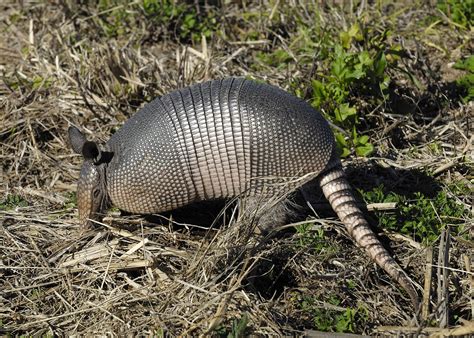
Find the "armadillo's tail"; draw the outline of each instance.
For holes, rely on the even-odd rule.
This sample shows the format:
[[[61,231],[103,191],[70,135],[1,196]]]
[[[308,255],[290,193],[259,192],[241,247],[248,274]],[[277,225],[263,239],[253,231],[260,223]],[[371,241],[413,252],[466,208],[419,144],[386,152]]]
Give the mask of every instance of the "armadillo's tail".
[[[320,185],[325,196],[338,216],[347,228],[348,232],[358,245],[362,247],[376,263],[388,273],[394,280],[398,282],[409,295],[416,311],[419,305],[418,295],[412,283],[407,275],[389,253],[382,245],[370,227],[357,205],[350,186],[341,167],[337,166],[321,176]]]

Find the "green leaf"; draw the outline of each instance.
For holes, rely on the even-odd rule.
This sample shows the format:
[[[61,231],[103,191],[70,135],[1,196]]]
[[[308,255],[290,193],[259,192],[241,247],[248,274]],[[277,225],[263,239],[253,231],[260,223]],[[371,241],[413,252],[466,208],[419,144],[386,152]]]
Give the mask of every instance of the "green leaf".
[[[346,79],[350,79],[348,80],[355,79],[359,79],[363,78],[366,74],[365,72],[360,65],[357,65],[355,69],[347,74]]]
[[[341,44],[345,49],[349,49],[351,45],[353,39],[357,39],[355,40],[360,41],[364,38],[363,37],[360,31],[360,28],[358,23],[354,23],[350,28],[348,31],[344,31],[339,34]]]
[[[454,64],[453,68],[463,70],[469,71],[474,73],[474,55],[472,55],[467,58],[467,59],[458,61]]]
[[[358,37],[360,34],[360,28],[358,23],[354,23],[349,30],[348,33],[350,36],[351,37]]]
[[[342,133],[336,132],[335,134],[336,142],[337,146],[341,153],[340,157],[347,157],[350,153],[347,142],[344,135]]]
[[[357,143],[361,145],[363,145],[367,144],[369,137],[367,135],[363,135],[361,136],[357,139]]]
[[[331,72],[334,76],[340,80],[344,78],[344,75],[347,70],[346,68],[346,64],[345,60],[347,55],[342,49],[342,45],[337,45],[335,48],[335,58],[332,64],[331,71]]]
[[[342,46],[346,49],[349,49],[350,45],[351,45],[351,41],[352,39],[349,33],[347,32],[341,32],[339,35]]]
[[[365,66],[369,66],[372,65],[373,61],[368,51],[364,51],[360,53],[359,52],[358,58],[360,63]]]
[[[347,142],[345,138],[344,134],[340,133],[341,132],[337,132],[336,131],[335,136],[337,143],[345,147],[347,147]]]
[[[366,144],[358,146],[355,149],[357,155],[363,157],[369,156],[373,151],[374,149],[373,145],[370,143],[366,143]]]
[[[381,51],[375,61],[374,68],[374,72],[377,77],[382,77],[386,68],[387,64],[387,61],[384,53],[382,52]]]
[[[356,115],[356,110],[354,107],[350,107],[348,103],[344,103],[339,105],[337,109],[335,111],[336,120],[339,122],[343,122],[344,121],[350,117]]]
[[[320,108],[322,104],[326,99],[326,90],[325,86],[321,81],[317,80],[312,80],[313,98],[313,104],[316,108]]]

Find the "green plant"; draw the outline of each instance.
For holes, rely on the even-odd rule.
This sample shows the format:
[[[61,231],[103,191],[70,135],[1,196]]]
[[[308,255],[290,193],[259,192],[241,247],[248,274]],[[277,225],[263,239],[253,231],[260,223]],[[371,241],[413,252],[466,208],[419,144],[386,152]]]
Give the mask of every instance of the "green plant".
[[[182,41],[186,41],[190,40],[194,42],[200,42],[202,36],[209,38],[219,27],[215,12],[211,7],[198,14],[195,8],[179,2],[168,0],[143,0],[142,7],[146,17],[155,25],[164,25],[177,31],[179,37]]]
[[[11,89],[16,90],[20,88],[31,90],[47,89],[50,88],[53,83],[53,78],[44,78],[38,75],[33,76],[32,78],[25,78],[21,76],[17,73],[12,74],[14,75],[6,76],[2,79]]]
[[[397,202],[397,208],[395,212],[375,212],[381,226],[384,228],[402,233],[415,238],[415,239],[424,243],[431,243],[437,239],[442,229],[448,227],[455,235],[463,231],[463,218],[468,212],[463,205],[459,204],[444,191],[440,191],[432,198],[428,198],[424,194],[417,192],[408,197],[391,192],[387,192],[384,186],[380,185],[372,190],[365,192],[360,191],[367,203]]]
[[[305,223],[294,227],[299,235],[299,245],[302,247],[309,247],[313,249],[319,253],[326,251],[330,253],[335,252],[336,248],[332,243],[328,241],[324,229],[320,228],[313,229],[313,223]]]
[[[449,17],[453,22],[458,24],[464,27],[472,26],[474,22],[474,0],[438,0],[437,8]]]
[[[207,8],[200,13],[198,13],[196,8],[184,2],[179,2],[171,0],[144,0],[140,2],[130,2],[123,0],[100,0],[97,4],[95,10],[97,15],[92,16],[92,20],[102,29],[101,34],[109,38],[118,38],[131,34],[131,32],[142,32],[141,26],[147,27],[145,39],[166,36],[171,36],[177,39],[181,42],[200,42],[202,36],[209,37],[219,28],[216,12],[212,7]],[[74,36],[70,37],[72,43],[75,39]]]
[[[77,197],[76,193],[72,192],[68,192],[66,195],[66,200],[64,204],[64,206],[66,209],[75,208],[77,205]]]
[[[364,326],[368,319],[368,314],[367,310],[364,306],[360,305],[355,308],[344,308],[342,311],[338,310],[318,307],[317,303],[313,297],[309,297],[303,296],[300,306],[303,311],[310,314],[313,318],[313,323],[315,329],[327,332],[360,332]],[[328,299],[328,303],[336,307],[340,307],[340,301],[338,297],[332,294]]]
[[[288,53],[288,52],[283,49],[277,49],[273,52],[269,53],[258,52],[256,56],[259,60],[265,64],[269,65],[270,67],[283,68],[285,67],[288,62],[292,60],[291,56]]]
[[[206,15],[198,16],[195,11],[191,11],[191,12],[185,15],[181,27],[181,31],[180,36],[185,39],[190,37],[192,41],[196,42],[200,41],[202,36],[209,38],[212,34],[217,28],[217,22],[216,18],[212,12],[206,12]]]
[[[330,73],[318,79],[312,79],[312,86],[313,90],[312,105],[323,111],[329,119],[350,133],[350,138],[339,132],[336,132],[336,139],[343,157],[349,155],[351,147],[355,149],[357,156],[369,156],[374,149],[367,136],[358,134],[357,127],[359,120],[359,115],[355,106],[350,103],[351,95],[369,95],[375,98],[385,99],[390,79],[386,72],[387,65],[385,37],[389,35],[388,30],[380,37],[374,37],[370,42],[368,49],[358,52],[349,50],[352,43],[360,42],[363,35],[358,24],[354,24],[348,31],[340,33],[340,42],[335,45],[334,51],[328,58]]]
[[[229,338],[233,338],[244,337],[246,328],[247,328],[248,322],[248,316],[245,312],[244,315],[239,319],[235,319],[232,324],[232,329],[230,333],[229,333],[227,337]]]
[[[3,201],[0,201],[0,210],[5,210],[12,209],[18,207],[26,207],[28,206],[28,202],[21,197],[21,196],[13,194],[9,194],[11,195],[7,195]]]
[[[465,90],[467,94],[462,98],[466,102],[472,101],[474,98],[474,56],[472,55],[467,58],[463,60],[459,60],[454,66],[454,68],[466,71],[468,73],[455,81],[459,86]]]
[[[400,46],[393,45],[387,41],[392,32],[387,29],[380,32],[377,27],[364,26],[358,22],[354,22],[347,31],[335,32],[327,31],[324,26],[306,27],[298,27],[298,33],[289,46],[291,51],[301,63],[314,63],[314,58],[307,58],[317,50],[317,57],[318,65],[316,73],[311,82],[312,91],[311,104],[324,113],[327,118],[340,128],[336,133],[337,142],[343,157],[349,155],[353,148],[358,156],[368,156],[373,152],[374,148],[367,135],[361,135],[359,128],[360,120],[364,113],[359,102],[364,101],[366,110],[380,106],[388,96],[388,87],[391,81],[387,70],[391,65],[395,66],[400,57]],[[271,53],[265,54],[261,52],[257,55],[261,61],[273,67],[285,66],[293,60],[287,50],[278,49]],[[295,93],[299,96],[305,96],[303,92],[296,82],[293,86]]]
[[[99,0],[97,7],[99,14],[96,18],[95,16],[94,19],[101,28],[107,37],[116,37],[124,35],[132,29],[134,23],[134,19],[131,12],[126,8],[130,5],[127,1],[119,0]]]
[[[245,332],[247,328],[249,320],[248,315],[247,313],[244,313],[241,318],[237,318],[232,321],[232,324],[230,328],[223,325],[218,327],[215,331],[217,335],[221,337],[234,338],[244,337],[245,336]]]

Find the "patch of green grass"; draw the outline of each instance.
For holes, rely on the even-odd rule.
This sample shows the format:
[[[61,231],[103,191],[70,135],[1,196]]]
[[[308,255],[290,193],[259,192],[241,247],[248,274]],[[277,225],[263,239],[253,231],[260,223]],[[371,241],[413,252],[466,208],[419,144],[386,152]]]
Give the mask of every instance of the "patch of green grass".
[[[354,308],[346,307],[343,311],[324,308],[321,308],[321,305],[318,306],[317,301],[311,297],[303,296],[300,307],[303,312],[310,314],[313,318],[314,329],[327,332],[345,332],[347,333],[362,332],[366,322],[368,321],[368,313],[366,308],[361,305]],[[327,301],[330,305],[339,306],[341,302],[337,296],[331,295]]]
[[[111,38],[116,38],[130,34],[132,32],[139,32],[141,28],[145,27],[150,28],[145,30],[146,34],[154,35],[154,39],[174,33],[171,37],[176,38],[181,42],[200,42],[203,35],[208,38],[219,29],[218,17],[213,7],[203,8],[199,14],[197,8],[182,2],[178,2],[170,0],[146,0],[136,3],[132,3],[122,0],[100,0],[97,6],[98,16],[93,18],[102,29],[105,36]]]
[[[446,15],[454,22],[466,28],[474,24],[474,0],[438,0],[437,6],[438,10],[442,11]]]
[[[166,331],[162,328],[156,328],[153,333],[153,337],[161,338],[166,336]]]
[[[418,241],[428,244],[434,242],[438,237],[443,229],[449,228],[456,235],[460,233],[464,230],[464,218],[468,216],[469,211],[465,209],[463,205],[459,203],[444,190],[439,192],[432,199],[419,192],[415,192],[412,196],[408,197],[387,191],[382,184],[372,190],[364,192],[360,191],[367,203],[397,202],[397,208],[395,212],[388,212],[376,211],[375,213],[378,218],[380,224],[383,228],[398,232],[414,238]],[[456,195],[461,194],[467,194],[466,188],[458,185],[451,188],[456,190]]]
[[[182,3],[166,0],[144,0],[142,5],[145,15],[153,24],[160,25],[166,25],[169,27],[175,27],[179,37],[183,41],[190,41],[197,42],[201,40],[201,36],[210,37],[214,31],[216,31],[218,27],[216,15],[213,10],[207,10],[199,15],[198,14],[195,8]]]
[[[133,9],[126,1],[120,0],[99,0],[96,9],[98,13],[93,19],[102,29],[105,36],[110,38],[124,35],[130,32],[135,26],[132,13]]]
[[[466,91],[466,95],[462,98],[466,102],[472,101],[474,98],[474,55],[472,55],[467,58],[463,60],[459,60],[454,66],[454,68],[466,71],[468,73],[456,80],[457,84]]]
[[[241,318],[237,318],[232,321],[232,325],[229,327],[223,326],[219,326],[215,331],[216,334],[220,337],[234,338],[245,337],[245,332],[247,328],[249,320],[248,316],[245,312]]]
[[[299,235],[299,240],[298,244],[302,247],[314,249],[318,254],[326,253],[330,255],[336,252],[337,248],[336,244],[329,241],[323,228],[319,228],[313,229],[313,223],[305,223],[294,227]]]
[[[53,83],[53,78],[43,78],[42,76],[36,75],[31,79],[29,78],[25,78],[16,73],[12,75],[4,77],[3,79],[6,85],[10,87],[13,90],[25,89],[30,90],[35,90],[46,89],[50,88]]]
[[[266,64],[271,67],[275,67],[280,69],[285,68],[287,63],[292,60],[292,58],[288,53],[288,52],[283,49],[276,49],[276,50],[270,53],[258,52],[256,56],[262,63]]]
[[[32,89],[37,90],[41,88],[46,89],[50,88],[53,81],[51,78],[44,78],[40,76],[37,75],[33,78],[32,83]]]
[[[64,208],[67,209],[76,208],[77,206],[77,197],[76,193],[72,192],[70,192],[66,194],[66,201],[64,205]]]
[[[13,194],[9,194],[11,195],[7,195],[5,199],[1,201],[0,202],[0,210],[8,210],[13,209],[17,207],[26,207],[28,206],[28,202],[21,197],[21,196]]]

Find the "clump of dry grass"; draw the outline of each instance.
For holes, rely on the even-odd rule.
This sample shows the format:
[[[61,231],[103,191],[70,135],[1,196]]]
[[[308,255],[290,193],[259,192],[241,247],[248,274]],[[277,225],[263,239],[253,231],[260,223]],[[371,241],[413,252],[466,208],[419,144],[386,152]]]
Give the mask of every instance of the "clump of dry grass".
[[[440,245],[439,256],[449,247],[450,284],[442,287],[450,293],[450,305],[424,315],[425,322],[415,322],[408,301],[384,274],[380,274],[347,237],[338,222],[312,218],[313,228],[306,233],[292,233],[284,229],[275,229],[274,236],[262,242],[255,239],[252,217],[244,213],[238,217],[233,205],[225,211],[231,215],[222,227],[197,232],[186,226],[177,229],[170,219],[158,226],[141,218],[110,215],[93,230],[84,231],[76,221],[74,191],[81,159],[70,151],[66,139],[68,125],[77,124],[92,138],[104,141],[140,106],[153,97],[190,83],[229,75],[254,76],[288,88],[288,78],[302,77],[308,69],[305,65],[283,71],[266,67],[253,68],[255,50],[272,49],[277,43],[286,48],[287,41],[282,27],[272,27],[271,19],[257,24],[258,39],[249,42],[243,28],[246,23],[235,6],[226,7],[223,30],[232,41],[217,37],[192,44],[148,35],[147,27],[139,24],[132,33],[115,39],[104,36],[96,19],[99,15],[90,8],[79,9],[68,3],[52,4],[31,2],[24,5],[2,4],[0,39],[0,202],[0,333],[31,334],[126,334],[215,335],[232,330],[232,322],[247,324],[247,333],[267,335],[298,334],[314,326],[315,318],[327,310],[333,316],[344,313],[349,308],[360,311],[355,324],[358,333],[373,333],[376,326],[403,325],[424,326],[446,314],[448,309],[472,320],[472,244],[461,237],[452,238],[450,245]],[[385,157],[366,160],[363,167],[422,168],[431,170],[446,182],[464,180],[469,185],[471,159],[464,160],[472,149],[471,103],[446,108],[428,121],[388,113],[374,116],[383,132],[374,134]],[[389,234],[393,252],[418,285],[422,285],[426,266],[425,251],[420,244],[400,235]],[[332,236],[324,236],[325,247],[307,246],[305,236],[321,229]],[[354,165],[351,169],[361,181],[376,182],[381,177],[378,173],[358,171]],[[278,13],[277,3],[274,8],[253,8],[254,12]],[[336,24],[340,14],[328,11],[326,19]],[[393,145],[393,131],[403,135],[403,142]],[[390,171],[391,179],[404,181],[402,172]],[[437,141],[443,150],[433,153],[428,145]],[[291,26],[291,17],[281,12],[282,22]],[[331,303],[329,296],[338,297],[338,304]],[[414,95],[403,93],[399,97],[411,99]],[[432,61],[418,55],[415,60]],[[454,194],[461,204],[467,202]]]

